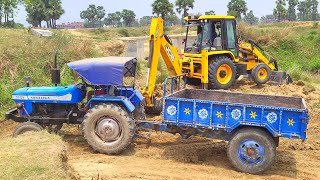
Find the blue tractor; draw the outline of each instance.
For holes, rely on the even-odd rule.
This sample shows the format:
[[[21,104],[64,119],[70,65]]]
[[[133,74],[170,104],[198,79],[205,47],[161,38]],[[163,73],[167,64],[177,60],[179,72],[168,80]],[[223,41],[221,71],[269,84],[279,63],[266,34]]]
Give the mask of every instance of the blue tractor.
[[[131,142],[135,132],[135,125],[134,118],[144,119],[144,114],[143,97],[140,92],[135,89],[135,78],[137,59],[128,57],[111,57],[90,59],[86,59],[66,64],[81,77],[82,82],[76,85],[64,86],[58,86],[60,83],[60,70],[56,67],[57,55],[55,58],[55,68],[52,69],[52,83],[56,85],[52,87],[30,87],[30,79],[27,77],[27,87],[19,89],[12,93],[12,98],[16,104],[15,108],[6,113],[6,119],[11,119],[17,122],[21,122],[14,132],[14,137],[29,131],[39,131],[46,128],[50,131],[59,131],[64,123],[73,124],[82,124],[84,137],[92,147],[94,149],[102,153],[113,154],[119,153],[127,147]]]

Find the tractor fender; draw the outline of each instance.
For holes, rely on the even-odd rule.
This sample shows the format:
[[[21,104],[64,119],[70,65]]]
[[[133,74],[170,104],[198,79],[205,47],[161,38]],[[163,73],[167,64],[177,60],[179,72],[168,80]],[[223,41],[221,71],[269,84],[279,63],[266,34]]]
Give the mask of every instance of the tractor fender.
[[[106,103],[116,103],[124,106],[127,110],[127,111],[131,113],[132,112],[135,110],[135,106],[130,102],[128,98],[122,97],[114,97],[110,96],[112,97],[96,97],[92,98],[87,102],[86,106],[93,106],[97,104]]]

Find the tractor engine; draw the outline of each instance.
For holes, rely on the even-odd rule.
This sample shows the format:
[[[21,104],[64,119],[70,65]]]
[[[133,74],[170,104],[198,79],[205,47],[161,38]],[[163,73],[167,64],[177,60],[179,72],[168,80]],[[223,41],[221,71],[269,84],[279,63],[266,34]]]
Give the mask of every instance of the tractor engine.
[[[67,118],[68,114],[73,110],[77,110],[77,106],[76,105],[62,104],[56,104],[38,103],[33,103],[33,108],[31,116],[39,116],[53,118]]]

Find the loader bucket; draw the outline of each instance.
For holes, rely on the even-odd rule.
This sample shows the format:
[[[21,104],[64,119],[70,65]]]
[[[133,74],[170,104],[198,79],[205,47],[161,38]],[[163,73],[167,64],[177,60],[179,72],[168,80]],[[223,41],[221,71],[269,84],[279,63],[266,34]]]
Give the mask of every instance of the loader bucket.
[[[272,75],[271,76],[270,81],[277,83],[278,85],[283,84],[289,84],[293,82],[291,77],[290,76],[290,75],[285,72],[277,71],[272,71]]]

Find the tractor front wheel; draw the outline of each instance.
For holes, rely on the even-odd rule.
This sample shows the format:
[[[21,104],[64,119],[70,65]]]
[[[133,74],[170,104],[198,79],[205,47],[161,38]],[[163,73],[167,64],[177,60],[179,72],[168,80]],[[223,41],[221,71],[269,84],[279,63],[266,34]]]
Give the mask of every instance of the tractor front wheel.
[[[253,69],[251,74],[253,79],[255,83],[259,85],[267,83],[270,79],[271,75],[271,70],[266,64],[260,63],[256,65]]]
[[[83,123],[83,131],[84,137],[87,141],[90,146],[95,150],[101,153],[110,154],[119,154],[124,150],[131,144],[135,131],[135,125],[134,121],[131,117],[127,111],[120,106],[116,104],[100,104],[102,105],[97,105],[92,108],[88,112],[85,116]]]
[[[236,77],[236,67],[233,62],[229,57],[223,56],[221,56],[214,59],[209,62],[209,88],[212,89],[228,89],[232,86],[235,81]]]
[[[43,129],[39,124],[32,122],[26,122],[19,124],[17,128],[15,130],[13,134],[13,136],[14,138],[22,134],[29,132],[37,132],[43,130]]]

